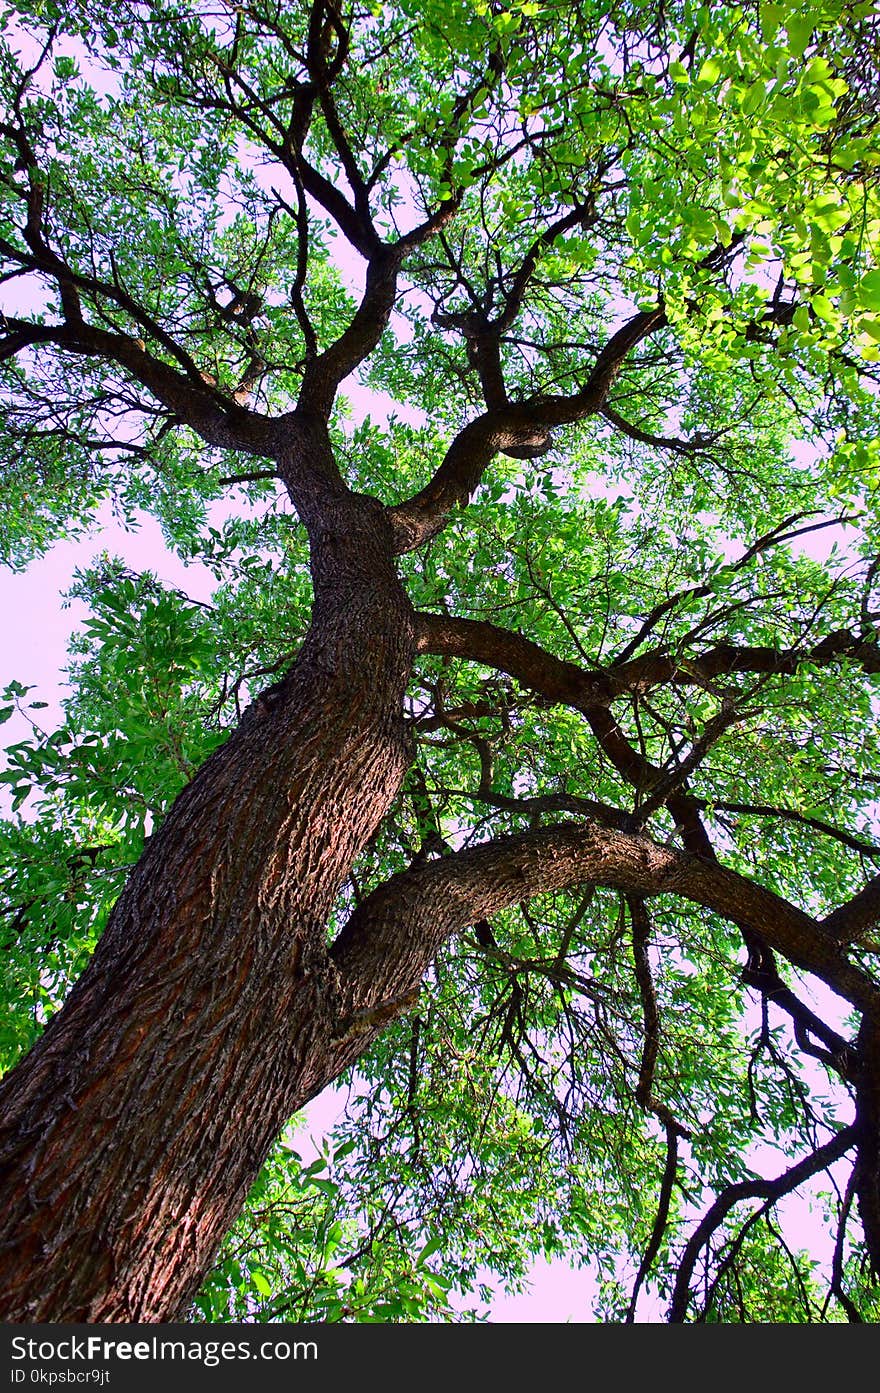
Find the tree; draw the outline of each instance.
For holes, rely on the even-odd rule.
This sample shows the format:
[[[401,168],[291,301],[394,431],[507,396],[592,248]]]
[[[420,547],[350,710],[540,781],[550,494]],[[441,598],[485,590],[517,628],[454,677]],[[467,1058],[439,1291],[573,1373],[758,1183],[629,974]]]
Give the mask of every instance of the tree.
[[[219,586],[209,607],[103,558],[78,583],[91,605],[63,729],[13,746],[5,781],[32,812],[5,823],[7,1056],[24,1055],[0,1086],[3,1316],[11,1321],[167,1321],[187,1312],[285,1123],[310,1099],[357,1064],[361,1111],[347,1149],[345,1194],[372,1196],[363,1242],[350,1263],[405,1261],[420,1214],[437,1234],[408,1269],[413,1305],[373,1307],[373,1319],[417,1311],[435,1248],[462,1285],[485,1263],[515,1278],[528,1252],[580,1249],[606,1264],[605,1318],[632,1319],[646,1283],[668,1299],[670,1319],[871,1319],[880,1260],[880,880],[875,839],[878,520],[877,20],[869,4],[604,4],[501,0],[106,4],[14,0],[3,58],[0,148],[5,557],[21,566],[90,521],[102,500],[155,512],[179,553],[212,566]],[[818,1176],[836,1233],[825,1286],[785,1230],[779,1201]],[[254,1194],[291,1193],[318,1234],[320,1196],[278,1151]],[[198,1309],[221,1316],[236,1258],[229,1248]],[[308,1309],[283,1292],[263,1306],[264,1318]],[[376,404],[358,421],[345,406],[357,382]],[[332,1316],[359,1311],[353,1291],[326,1298]],[[206,510],[224,496],[240,505],[220,528]]]

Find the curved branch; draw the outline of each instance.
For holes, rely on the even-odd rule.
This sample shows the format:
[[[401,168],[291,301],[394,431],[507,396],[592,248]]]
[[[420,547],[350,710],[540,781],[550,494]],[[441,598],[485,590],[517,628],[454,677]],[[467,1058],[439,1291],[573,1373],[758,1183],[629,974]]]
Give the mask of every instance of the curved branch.
[[[583,710],[607,705],[611,698],[611,690],[605,673],[595,671],[587,672],[575,664],[558,658],[535,642],[514,631],[483,621],[419,612],[417,618],[419,627],[417,640],[419,652],[463,659],[503,672],[548,700]]]
[[[768,889],[727,868],[660,845],[644,835],[628,833],[592,822],[579,825],[561,824],[491,841],[404,871],[377,888],[355,911],[333,944],[332,957],[340,974],[346,1010],[366,1009],[416,986],[446,939],[459,930],[532,896],[586,884],[606,886],[640,898],[663,894],[676,895],[707,908],[734,923],[752,927],[793,964],[817,975],[832,989],[871,1016],[880,1019],[880,994],[868,977],[844,959],[836,943],[815,920]]]
[[[464,427],[453,440],[433,477],[423,489],[408,499],[387,509],[395,534],[396,552],[403,553],[416,549],[442,531],[454,509],[467,503],[495,455],[503,451],[536,456],[546,452],[551,443],[548,429],[534,424],[523,407],[505,406],[485,413]]]
[[[827,1168],[851,1150],[858,1140],[858,1128],[854,1123],[840,1132],[823,1146],[774,1179],[737,1182],[729,1186],[714,1202],[694,1232],[685,1248],[678,1270],[668,1317],[669,1323],[684,1323],[690,1296],[690,1283],[697,1260],[702,1249],[736,1204],[751,1198],[758,1198],[774,1202],[796,1189],[803,1182]]]
[[[867,930],[875,928],[880,922],[880,875],[875,875],[860,892],[844,905],[839,907],[826,917],[822,926],[841,944],[853,943]]]
[[[539,397],[528,403],[526,408],[534,424],[550,428],[574,423],[601,410],[605,404],[608,394],[631,351],[642,342],[667,326],[668,321],[662,304],[652,309],[641,311],[629,319],[614,333],[601,350],[582,388],[569,396],[553,396]]]
[[[51,326],[39,325],[6,317],[0,339],[0,359],[32,347],[44,346],[85,357],[100,359],[124,368],[182,423],[188,426],[210,445],[273,458],[277,448],[277,427],[271,419],[236,403],[202,381],[196,381],[146,351],[138,341],[124,334],[101,329],[81,321]]]
[[[880,647],[875,640],[867,640],[847,630],[839,630],[831,633],[810,648],[779,649],[768,646],[756,646],[719,643],[699,654],[686,658],[657,649],[606,671],[616,695],[626,691],[643,691],[670,680],[682,685],[702,685],[720,676],[745,673],[757,675],[790,675],[806,664],[824,666],[836,659],[845,658],[858,664],[869,674],[880,672]]]
[[[719,568],[719,573],[732,576],[743,569],[754,559],[772,548],[814,532],[855,520],[852,515],[844,513],[797,529],[791,525],[817,515],[815,511],[803,511],[786,518],[778,525],[757,539],[735,560]],[[635,635],[609,663],[611,668],[620,668],[633,656],[662,619],[684,601],[708,597],[713,593],[712,586],[705,584],[688,587],[664,598],[648,614]]]
[[[862,1318],[856,1306],[846,1292],[843,1283],[843,1265],[846,1230],[855,1190],[855,1170],[850,1176],[840,1208],[832,1263],[829,1295],[835,1297],[843,1308],[850,1323],[863,1323]]]
[[[720,644],[690,659],[655,653],[599,670],[587,670],[554,655],[521,634],[486,622],[421,612],[419,616],[419,652],[462,658],[505,673],[546,700],[569,706],[585,715],[595,737],[614,767],[635,789],[649,794],[648,809],[665,802],[685,834],[685,846],[696,855],[712,854],[698,815],[707,802],[690,794],[682,782],[682,768],[660,788],[664,773],[637,751],[624,736],[609,707],[617,697],[671,681],[679,685],[704,685],[714,677],[735,673],[792,674],[803,664],[825,665],[842,658],[857,662],[869,673],[880,668],[879,645],[843,630],[829,635],[811,648],[783,650]],[[877,876],[859,895],[829,916],[825,927],[843,943],[851,942],[880,920],[880,880]],[[825,822],[791,810],[725,803],[713,805],[721,810],[775,814],[788,820],[800,822],[864,855],[880,855],[879,849]]]
[[[678,1136],[680,1129],[673,1122],[667,1122],[665,1126],[666,1140],[666,1161],[661,1182],[656,1215],[649,1240],[641,1260],[633,1286],[624,1323],[634,1324],[639,1292],[659,1250],[668,1221],[678,1162]]]
[[[402,257],[399,251],[380,246],[371,256],[368,262],[364,294],[351,322],[340,336],[322,353],[308,361],[299,398],[299,408],[328,419],[339,384],[369,355],[378,343],[389,319],[396,295],[398,273]]]
[[[595,203],[592,198],[585,202],[581,201],[562,215],[550,222],[534,239],[518,268],[507,277],[500,268],[497,277],[493,278],[481,307],[464,313],[434,310],[433,323],[459,331],[466,341],[468,357],[478,374],[486,407],[491,411],[504,408],[510,404],[504,376],[501,354],[502,336],[512,327],[522,307],[527,290],[537,268],[542,254],[550,249],[557,238],[576,227],[586,230],[595,220]],[[502,309],[493,318],[485,304],[492,301],[496,288],[502,300]]]
[[[644,901],[638,897],[627,897],[631,920],[634,968],[641,1002],[644,1026],[644,1040],[635,1099],[644,1111],[654,1113],[663,1124],[666,1136],[666,1162],[660,1188],[657,1210],[648,1243],[643,1254],[632,1290],[625,1323],[633,1324],[640,1290],[658,1252],[668,1221],[678,1161],[678,1137],[691,1135],[676,1120],[668,1107],[654,1097],[653,1090],[655,1070],[660,1044],[660,1020],[649,957],[650,921]]]
[[[781,649],[721,643],[688,658],[658,649],[628,661],[588,671],[557,657],[520,634],[483,621],[420,612],[419,652],[458,657],[500,670],[548,698],[584,711],[608,706],[615,698],[670,682],[683,686],[703,686],[717,677],[738,674],[763,675],[792,675],[804,664],[824,666],[841,657],[857,663],[869,674],[880,672],[880,645],[845,630],[835,631],[810,648]]]
[[[605,406],[600,414],[613,426],[634,440],[658,449],[663,449],[684,455],[692,455],[706,449],[719,439],[723,432],[715,432],[709,435],[698,433],[688,439],[660,436],[646,431],[628,421],[610,406]]]
[[[665,326],[667,321],[662,307],[636,314],[611,336],[596,359],[582,389],[569,396],[539,396],[517,405],[500,405],[467,424],[453,441],[432,480],[419,493],[389,509],[399,553],[417,548],[442,530],[453,507],[466,504],[496,453],[505,452],[519,458],[539,457],[550,449],[552,429],[579,421],[600,410],[629,353],[639,343]]]
[[[859,1131],[858,1157],[855,1173],[855,1191],[871,1267],[875,1276],[880,1275],[880,1031],[877,1020],[864,1016],[858,1033],[859,1070],[856,1085],[856,1120]]]

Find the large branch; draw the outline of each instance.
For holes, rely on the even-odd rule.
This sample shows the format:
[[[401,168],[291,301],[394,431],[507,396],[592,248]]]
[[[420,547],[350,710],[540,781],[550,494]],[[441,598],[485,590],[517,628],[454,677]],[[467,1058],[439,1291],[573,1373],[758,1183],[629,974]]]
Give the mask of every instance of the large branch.
[[[316,89],[325,124],[353,195],[355,214],[362,227],[375,234],[370,211],[368,190],[350,141],[339,115],[333,91],[334,83],[346,64],[350,50],[350,35],[335,4],[327,0],[320,0],[312,6],[306,53],[306,66]]]
[[[198,110],[223,113],[240,122],[256,145],[264,147],[331,218],[351,246],[368,260],[381,245],[364,199],[364,187],[355,165],[350,145],[336,118],[330,89],[348,53],[347,36],[335,6],[315,0],[310,9],[307,56],[301,55],[280,17],[261,16],[261,25],[278,41],[290,60],[304,68],[303,79],[284,84],[282,89],[263,95],[244,75],[230,55],[219,48],[207,48],[203,55],[206,71],[186,70],[186,54],[181,67],[179,99]],[[353,182],[354,204],[305,157],[304,149],[317,102],[321,107],[338,156]],[[333,32],[339,41],[336,58],[331,58],[325,40]]]
[[[328,419],[339,384],[362,362],[377,345],[386,326],[396,297],[397,279],[401,259],[400,254],[383,247],[374,253],[368,263],[365,290],[360,304],[348,327],[327,349],[307,363],[298,404],[300,409]]]
[[[390,245],[376,241],[369,256],[364,293],[351,322],[339,337],[322,353],[308,359],[299,401],[300,408],[328,419],[338,387],[342,381],[362,363],[377,346],[388,323],[396,298],[399,271],[408,253],[433,234],[454,215],[458,204],[457,197],[443,202],[425,221]]]
[[[423,653],[460,658],[503,672],[550,701],[571,706],[579,710],[608,704],[611,694],[604,673],[585,671],[576,664],[560,659],[533,641],[514,631],[482,621],[422,612],[418,616],[418,650]]]
[[[866,1014],[880,1019],[880,994],[866,975],[846,961],[836,940],[820,923],[768,889],[727,868],[658,844],[644,835],[628,833],[593,823],[557,825],[522,834],[502,837],[405,871],[381,885],[357,908],[333,945],[332,956],[341,977],[345,1008],[355,1013],[415,989],[444,941],[455,932],[533,896],[585,884],[611,887],[640,898],[671,894],[703,906],[739,926],[749,926],[794,965],[812,973]]]
[[[667,683],[703,686],[716,677],[735,674],[792,675],[805,665],[826,665],[842,657],[857,663],[868,673],[880,672],[880,648],[875,640],[865,640],[845,629],[833,632],[811,647],[785,649],[720,643],[691,657],[658,648],[632,660],[589,671],[559,658],[518,633],[481,621],[421,612],[419,646],[421,652],[458,657],[504,672],[551,701],[567,704],[583,711],[607,706],[616,698]]]
[[[4,239],[0,239],[0,254],[13,264],[18,264],[24,273],[36,273],[47,277],[56,284],[67,324],[73,327],[84,325],[82,296],[86,296],[99,306],[114,305],[123,311],[141,330],[144,337],[155,341],[193,382],[200,381],[199,367],[188,353],[123,285],[114,266],[114,280],[108,281],[94,275],[87,275],[72,268],[43,241],[24,233],[34,252],[29,256]]]
[[[535,454],[544,453],[550,443],[546,429],[533,427],[518,408],[507,407],[485,413],[463,428],[451,443],[442,462],[427,485],[416,494],[388,509],[395,536],[395,547],[399,554],[418,548],[442,530],[453,510],[466,504],[477,487],[487,467],[499,451],[532,448]]]
[[[519,458],[530,458],[547,453],[554,428],[575,424],[606,409],[612,388],[634,348],[669,325],[664,307],[662,303],[632,316],[612,334],[596,357],[580,389],[565,395],[539,393],[521,403],[507,404],[497,352],[497,326],[484,326],[493,331],[470,341],[484,388],[489,387],[490,409],[459,432],[431,481],[417,494],[390,509],[399,551],[412,550],[426,542],[444,527],[452,509],[467,502],[495,454],[502,451]],[[729,246],[717,246],[698,263],[699,269],[712,274],[727,268],[742,246],[743,235],[738,233]],[[513,312],[517,312],[533,269],[529,254],[521,267],[522,287],[513,286]],[[788,323],[794,306],[771,306],[760,322],[770,324]],[[538,243],[532,251],[537,258]],[[507,325],[506,317],[498,322]]]
[[[778,649],[768,646],[755,646],[720,643],[693,657],[686,658],[658,649],[607,671],[608,679],[616,693],[643,691],[669,681],[682,685],[703,684],[717,677],[739,673],[761,675],[792,675],[803,665],[825,666],[836,658],[848,658],[869,673],[880,673],[880,648],[875,640],[865,640],[847,630],[839,630],[831,633],[811,647]]]
[[[419,493],[389,509],[400,553],[417,548],[441,531],[454,507],[467,503],[494,456],[502,451],[520,458],[539,457],[550,448],[552,429],[579,421],[602,410],[611,387],[633,348],[666,325],[665,311],[660,307],[635,315],[613,334],[599,353],[582,388],[569,396],[537,396],[524,403],[496,406],[465,426],[453,441],[432,479]]]
[[[794,674],[802,665],[825,665],[842,658],[858,663],[866,672],[880,671],[880,651],[876,643],[840,629],[813,646],[788,650],[720,644],[687,659],[657,650],[630,661],[588,671],[556,656],[519,633],[484,622],[421,612],[419,618],[418,651],[461,658],[505,673],[548,701],[569,706],[585,716],[601,749],[624,779],[648,799],[651,807],[663,800],[682,830],[685,847],[696,856],[714,855],[699,815],[706,803],[688,792],[684,766],[663,772],[634,747],[624,735],[610,708],[620,696],[642,693],[662,683],[703,686],[721,674]],[[858,898],[833,918],[833,930],[842,942],[851,942],[880,918],[880,894],[874,881]],[[777,816],[798,820],[860,852],[874,853],[873,847],[824,822],[799,815],[796,810],[777,809]],[[728,805],[728,810],[759,814],[775,811],[762,806]]]
[[[4,318],[0,337],[0,360],[29,349],[49,348],[111,363],[123,368],[183,424],[189,426],[209,445],[271,457],[277,452],[277,426],[271,419],[238,404],[199,379],[195,380],[146,351],[138,341],[122,333],[108,331],[81,321],[48,326],[14,318]]]
[[[875,875],[862,890],[847,903],[829,914],[823,922],[825,930],[829,933],[841,944],[852,943],[868,930],[875,929],[880,923],[880,875]]]

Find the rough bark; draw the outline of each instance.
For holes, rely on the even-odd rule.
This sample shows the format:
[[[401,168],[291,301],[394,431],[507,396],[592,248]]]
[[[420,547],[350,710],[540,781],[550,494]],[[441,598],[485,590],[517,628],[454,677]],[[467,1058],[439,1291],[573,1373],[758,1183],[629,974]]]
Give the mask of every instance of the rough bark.
[[[407,990],[417,983],[443,942],[454,932],[525,898],[582,884],[609,886],[635,896],[674,895],[709,908],[729,921],[760,933],[792,963],[813,973],[872,1019],[880,1017],[880,998],[871,980],[844,958],[836,942],[816,920],[762,886],[720,865],[657,843],[648,837],[592,823],[555,825],[490,841],[398,874],[378,887],[356,910],[331,948],[341,973],[349,1009],[365,1006],[354,995],[367,982],[376,998]]]
[[[415,646],[411,610],[391,565],[391,537],[380,504],[332,488],[311,523],[315,593],[313,623],[297,662],[278,690],[252,706],[237,730],[180,795],[134,871],[87,970],[30,1055],[0,1086],[0,1185],[6,1201],[0,1234],[0,1312],[6,1321],[168,1321],[184,1311],[277,1134],[289,1118],[350,1060],[352,1044],[340,1038],[336,978],[327,956],[326,924],[341,883],[397,791],[409,760],[401,701]]]
[[[402,697],[425,625],[412,610],[395,571],[395,522],[376,500],[350,493],[339,478],[321,420],[300,413],[276,462],[310,535],[314,594],[312,625],[290,674],[251,706],[240,726],[178,798],[124,890],[93,960],[34,1050],[0,1087],[0,1181],[8,1204],[0,1226],[0,1314],[7,1321],[167,1321],[183,1315],[277,1134],[291,1115],[358,1057],[383,1026],[414,1000],[423,974],[448,935],[526,897],[583,883],[605,884],[635,895],[677,894],[759,932],[790,961],[815,973],[876,1021],[877,995],[871,983],[843,958],[839,933],[717,863],[661,846],[634,830],[591,823],[547,827],[459,852],[392,878],[363,903],[330,948],[326,928],[341,884],[399,790],[410,757]],[[867,1220],[876,1209],[876,1099],[861,1098],[862,1149],[860,1203]],[[562,680],[550,695],[571,702],[572,688]],[[525,641],[510,636],[518,657]]]
[[[394,877],[363,902],[330,948],[326,927],[342,882],[397,793],[410,757],[402,700],[421,631],[395,572],[393,522],[377,501],[350,493],[338,477],[323,426],[302,416],[277,464],[311,536],[314,597],[312,624],[296,663],[284,680],[251,707],[238,729],[180,796],[131,877],[87,971],[30,1055],[0,1087],[0,1182],[9,1201],[0,1229],[0,1313],[6,1321],[168,1321],[184,1313],[273,1141],[290,1116],[359,1056],[382,1027],[413,1000],[428,965],[448,935],[530,895],[586,883],[610,885],[630,895],[680,895],[760,933],[792,962],[815,973],[876,1022],[878,1007],[875,988],[841,953],[841,934],[717,863],[661,846],[634,830],[591,823],[546,827],[460,852]],[[865,1072],[860,1103],[860,1205],[867,1222],[876,1210],[876,1100]]]
[[[502,339],[546,292],[542,257],[560,235],[600,227],[615,212],[621,152],[616,143],[575,173],[563,214],[530,210],[527,250],[486,276],[485,296],[477,295],[449,246],[440,259],[471,299],[468,312],[450,311],[438,278],[432,323],[459,336],[485,408],[457,433],[425,487],[387,509],[346,489],[331,454],[327,426],[340,383],[375,350],[389,322],[405,258],[451,221],[464,195],[455,176],[456,152],[488,94],[510,95],[502,45],[496,39],[431,136],[446,191],[411,230],[384,244],[391,165],[411,138],[377,125],[372,173],[363,166],[373,140],[345,125],[351,99],[344,76],[358,23],[327,0],[312,0],[304,31],[278,8],[236,16],[295,61],[292,80],[251,83],[235,49],[211,44],[193,62],[169,60],[181,110],[228,120],[290,179],[297,207],[273,194],[298,231],[291,301],[305,350],[292,343],[287,373],[303,372],[296,408],[274,419],[247,404],[267,363],[212,287],[165,320],[130,295],[111,258],[112,278],[102,278],[104,236],[65,227],[20,86],[2,137],[15,156],[6,186],[23,217],[0,249],[9,278],[37,275],[57,292],[58,322],[0,316],[0,360],[31,353],[111,365],[144,391],[148,419],[189,428],[210,446],[271,461],[273,467],[236,477],[283,479],[312,541],[314,621],[293,670],[261,699],[178,799],[129,881],[90,966],[33,1052],[0,1087],[0,1183],[8,1206],[0,1222],[0,1317],[14,1321],[170,1320],[183,1312],[277,1133],[291,1114],[339,1073],[416,994],[422,975],[448,934],[532,895],[585,882],[611,886],[632,897],[677,894],[740,925],[751,952],[743,980],[789,1013],[805,1052],[828,1062],[856,1087],[857,1124],[776,1181],[727,1188],[686,1250],[675,1299],[685,1312],[690,1271],[717,1226],[741,1198],[774,1196],[855,1144],[855,1188],[871,1257],[880,1271],[880,993],[846,954],[880,915],[880,876],[821,923],[718,862],[687,781],[729,719],[723,711],[672,767],[659,768],[628,738],[612,709],[617,699],[748,675],[778,678],[814,664],[845,663],[880,672],[865,599],[861,625],[788,650],[722,642],[690,655],[665,647],[661,622],[685,599],[712,595],[708,582],[662,598],[613,662],[589,672],[555,657],[525,637],[477,620],[412,613],[392,560],[439,535],[456,509],[467,504],[498,451],[526,461],[548,453],[555,431],[598,414],[635,441],[685,455],[710,447],[725,431],[683,439],[654,436],[616,411],[610,392],[638,348],[652,339],[661,354],[669,322],[662,302],[634,314],[595,352],[582,325],[583,372],[565,397],[539,387],[558,382],[552,342],[534,345],[547,363],[530,398],[507,379]],[[527,800],[536,814],[559,808],[595,819],[498,839],[395,876],[366,899],[330,948],[326,928],[342,882],[398,792],[410,755],[401,712],[415,651],[479,662],[584,715],[603,755],[637,794],[637,816],[559,791]],[[325,346],[307,310],[311,217],[316,209],[366,262],[364,296],[348,324]],[[857,1049],[821,1023],[781,981],[772,953],[817,975],[864,1015]],[[513,145],[499,125],[499,144],[473,176],[486,179],[519,154],[552,172],[556,156],[529,127]],[[200,352],[249,347],[246,376],[226,391],[203,369]],[[648,979],[640,981],[647,1039],[636,1100],[671,1126],[649,1094],[654,1028]],[[757,343],[796,314],[781,285],[744,337]],[[747,237],[740,232],[708,252],[691,270],[722,278]],[[642,835],[647,815],[666,804],[687,854]],[[747,549],[730,574],[776,544],[841,518],[785,532],[807,513],[786,520]],[[860,853],[876,849],[820,820],[780,809]],[[477,796],[499,808],[527,802],[493,795],[486,762]],[[670,1149],[664,1186],[667,1205],[676,1165]],[[765,804],[725,806],[773,816]],[[331,156],[343,179],[321,172]],[[204,314],[205,344],[192,344]]]

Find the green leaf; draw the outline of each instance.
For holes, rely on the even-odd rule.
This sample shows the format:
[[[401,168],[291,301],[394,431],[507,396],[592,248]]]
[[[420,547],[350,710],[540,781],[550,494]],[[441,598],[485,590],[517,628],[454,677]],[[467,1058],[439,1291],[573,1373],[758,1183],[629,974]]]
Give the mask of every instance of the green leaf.
[[[56,1262],[102,1287],[102,1265],[76,1258],[80,1174],[102,1205],[108,1265],[148,1293],[154,1265],[123,1247],[153,1224],[118,1157],[159,1158],[142,1194],[186,1193],[193,1215],[216,1214],[219,1161],[227,1193],[248,1195],[185,1318],[218,1322],[453,1322],[498,1316],[503,1292],[527,1286],[542,1256],[588,1265],[579,1315],[625,1324],[635,1274],[652,1257],[635,1316],[664,1320],[701,1216],[758,1175],[771,1186],[852,1122],[851,1079],[871,1073],[861,1016],[876,1016],[877,934],[859,930],[844,963],[814,927],[844,921],[877,866],[880,491],[878,118],[869,78],[875,14],[867,4],[717,6],[409,0],[362,6],[10,0],[0,49],[0,278],[1,604],[46,651],[5,649],[8,668],[28,677],[2,693],[0,722],[18,713],[0,777],[0,1066],[38,1067],[30,1049],[91,963],[63,1028],[57,1096],[45,1082],[15,1191],[67,1197],[29,1212],[33,1299],[48,1311]],[[864,1204],[848,1207],[834,1275],[827,1252],[858,1157],[852,1148],[797,1202],[728,1208],[690,1275],[686,1322],[744,1324],[880,1319]],[[267,1122],[345,1064],[344,1102],[317,1158],[290,1128],[266,1157]],[[63,1119],[79,1169],[41,1176],[40,1120]],[[41,604],[62,573],[70,610],[30,622],[16,587],[30,583]],[[745,964],[742,934],[765,943],[785,990]],[[44,659],[65,675],[59,720],[29,693],[45,689]],[[818,1053],[804,1038],[801,997],[820,1021],[810,1038],[852,1045]],[[151,1109],[119,1105],[161,1075]],[[213,1247],[195,1230],[176,1261]],[[60,628],[73,629],[69,651],[48,652]],[[669,1185],[671,1131],[685,1138]]]
[[[809,44],[816,22],[816,17],[812,12],[805,15],[790,15],[785,18],[789,49],[793,56],[800,58]]]
[[[859,282],[857,292],[860,303],[870,309],[880,309],[880,270],[874,270],[864,274]]]
[[[429,1258],[442,1249],[444,1245],[444,1240],[442,1236],[435,1236],[427,1242],[420,1251],[416,1259],[416,1267],[423,1267]]]
[[[696,87],[704,89],[714,86],[718,81],[722,72],[722,64],[720,58],[713,55],[706,58],[700,68],[696,80]]]

